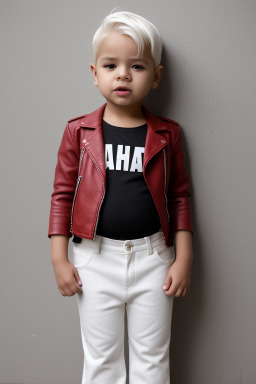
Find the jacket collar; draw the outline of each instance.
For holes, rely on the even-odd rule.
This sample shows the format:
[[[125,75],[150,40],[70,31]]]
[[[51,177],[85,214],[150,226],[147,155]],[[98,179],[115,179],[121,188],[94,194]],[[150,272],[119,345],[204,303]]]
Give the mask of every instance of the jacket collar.
[[[81,120],[80,125],[82,127],[95,128],[95,129],[101,126],[104,112],[107,103],[105,103],[97,109],[92,112],[89,114],[85,115],[85,117]],[[143,105],[142,106],[142,110],[148,126],[150,130],[151,129],[155,131],[161,131],[166,130],[170,131],[170,129],[168,125],[163,122],[160,118],[152,113]]]
[[[150,112],[143,104],[142,106],[142,110],[147,123],[147,133],[145,146],[143,168],[143,172],[145,172],[145,168],[149,160],[169,143],[169,135],[160,134],[166,131],[170,131],[170,125],[167,124],[159,117]],[[107,102],[100,107],[91,113],[86,115],[80,122],[80,127],[87,128],[92,128],[96,129],[87,137],[87,147],[95,157],[100,168],[103,174],[105,175],[105,164],[104,147],[102,129],[102,119]]]

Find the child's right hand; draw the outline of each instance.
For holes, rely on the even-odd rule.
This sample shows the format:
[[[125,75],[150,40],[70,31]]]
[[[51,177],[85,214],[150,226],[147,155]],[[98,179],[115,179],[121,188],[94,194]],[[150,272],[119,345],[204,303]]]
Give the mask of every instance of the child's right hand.
[[[61,260],[59,261],[53,265],[55,276],[58,288],[60,292],[63,296],[72,296],[77,293],[81,293],[82,291],[82,283],[78,272],[74,265],[68,260]]]

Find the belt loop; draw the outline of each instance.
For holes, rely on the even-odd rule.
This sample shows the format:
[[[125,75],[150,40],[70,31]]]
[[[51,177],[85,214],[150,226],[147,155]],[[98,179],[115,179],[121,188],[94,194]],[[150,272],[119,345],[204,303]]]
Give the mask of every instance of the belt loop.
[[[144,237],[146,244],[147,244],[148,252],[150,255],[153,253],[150,239],[150,236],[145,236],[147,237]]]
[[[98,254],[100,253],[100,245],[101,237],[103,236],[97,235],[96,234],[95,241],[95,253]]]

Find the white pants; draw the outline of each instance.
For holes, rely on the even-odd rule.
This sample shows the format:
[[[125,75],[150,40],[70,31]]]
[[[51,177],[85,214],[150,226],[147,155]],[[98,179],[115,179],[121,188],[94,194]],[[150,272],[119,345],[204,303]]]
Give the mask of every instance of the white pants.
[[[158,233],[143,238],[130,240],[116,240],[97,235],[95,240],[83,239],[81,243],[73,243],[73,250],[74,264],[78,271],[82,282],[82,293],[77,295],[84,355],[84,362],[82,384],[126,384],[126,371],[124,351],[125,309],[127,313],[127,327],[129,351],[129,384],[170,384],[169,354],[173,301],[173,297],[166,295],[162,287],[169,267],[175,260],[174,247],[165,246],[163,233],[160,229]]]

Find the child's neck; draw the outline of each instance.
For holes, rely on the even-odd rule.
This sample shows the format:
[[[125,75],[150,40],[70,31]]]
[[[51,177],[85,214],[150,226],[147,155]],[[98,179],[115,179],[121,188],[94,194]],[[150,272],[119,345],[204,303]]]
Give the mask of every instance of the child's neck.
[[[107,104],[105,108],[103,116],[103,120],[112,125],[129,128],[127,127],[134,127],[142,125],[147,122],[143,114],[141,103],[138,107],[138,105],[133,105],[128,107],[126,106],[114,106],[108,103]]]

